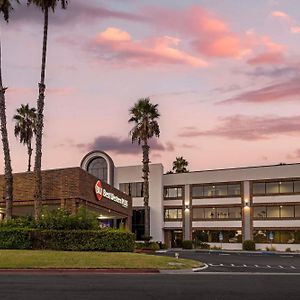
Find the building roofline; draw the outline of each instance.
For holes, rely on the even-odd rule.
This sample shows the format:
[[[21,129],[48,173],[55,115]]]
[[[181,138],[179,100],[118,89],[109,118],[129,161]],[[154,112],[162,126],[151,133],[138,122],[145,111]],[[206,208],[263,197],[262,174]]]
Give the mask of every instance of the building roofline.
[[[213,172],[220,171],[236,170],[247,169],[254,169],[263,168],[278,167],[291,166],[296,165],[300,165],[300,163],[278,163],[280,164],[268,165],[250,166],[234,167],[224,168],[214,169],[210,169],[191,171],[183,173],[174,173],[166,174],[168,173],[163,174],[164,176],[171,175],[179,175],[193,173]]]

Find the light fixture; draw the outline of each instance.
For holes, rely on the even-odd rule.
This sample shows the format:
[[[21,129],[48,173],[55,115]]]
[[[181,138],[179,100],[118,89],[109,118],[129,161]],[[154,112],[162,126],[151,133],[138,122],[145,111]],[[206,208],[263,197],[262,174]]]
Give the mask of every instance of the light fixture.
[[[190,209],[189,205],[185,205],[185,211],[189,211]]]

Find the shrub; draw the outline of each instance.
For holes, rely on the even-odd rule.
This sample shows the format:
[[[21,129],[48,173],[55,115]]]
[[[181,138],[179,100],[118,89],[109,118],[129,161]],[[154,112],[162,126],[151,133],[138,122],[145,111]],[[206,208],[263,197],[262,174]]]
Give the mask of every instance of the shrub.
[[[6,221],[0,222],[0,230],[5,228],[5,229],[21,228],[19,229],[26,228],[34,228],[36,227],[36,223],[32,216],[28,216],[26,217],[19,217],[11,219]]]
[[[27,229],[0,229],[0,248],[5,249],[41,249],[62,250],[85,251],[102,251],[125,252],[132,252],[134,248],[134,234],[111,229],[93,230],[49,230]]]
[[[85,208],[80,206],[75,214],[71,214],[71,212],[67,210],[63,209],[48,210],[47,208],[43,210],[42,217],[36,224],[36,228],[42,229],[57,230],[93,230],[99,228],[97,220],[96,215]]]
[[[3,249],[28,249],[32,248],[32,246],[31,231],[17,228],[18,229],[8,228],[1,228],[0,231],[0,248]]]
[[[183,240],[182,243],[182,248],[185,249],[192,249],[193,247],[193,242],[190,240]]]
[[[160,249],[164,250],[168,249],[168,248],[167,244],[163,243],[161,243],[159,244],[160,248]]]
[[[161,249],[160,248],[159,244],[156,242],[135,242],[135,249],[149,250],[153,250],[154,251]]]
[[[221,250],[221,247],[217,246],[215,246],[215,245],[211,247],[211,250]]]
[[[250,251],[255,251],[255,242],[252,240],[245,240],[243,243],[243,250]]]
[[[285,252],[293,252],[290,247],[289,247],[285,249]]]

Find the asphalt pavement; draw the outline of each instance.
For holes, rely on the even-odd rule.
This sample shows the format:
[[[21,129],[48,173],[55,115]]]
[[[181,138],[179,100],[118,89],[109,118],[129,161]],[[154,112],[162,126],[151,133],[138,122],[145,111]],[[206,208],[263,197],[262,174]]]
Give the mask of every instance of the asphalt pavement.
[[[175,253],[179,253],[179,257],[197,260],[203,262],[208,266],[200,272],[235,272],[258,273],[300,273],[300,255],[296,255],[291,253],[284,253],[276,254],[267,252],[263,253],[259,252],[255,253],[232,252],[214,251],[198,252],[196,251],[172,250],[159,255],[175,256]]]
[[[70,299],[74,300],[81,299],[94,299],[117,300],[124,299],[133,300],[138,299],[149,300],[157,299],[161,300],[196,299],[213,299],[244,300],[253,299],[257,300],[264,299],[280,300],[285,299],[294,300],[299,299],[300,289],[300,276],[291,274],[289,275],[249,275],[236,273],[236,275],[214,275],[205,273],[190,275],[138,274],[57,274],[40,274],[23,275],[15,274],[0,274],[0,291],[1,299],[11,299],[50,300]]]

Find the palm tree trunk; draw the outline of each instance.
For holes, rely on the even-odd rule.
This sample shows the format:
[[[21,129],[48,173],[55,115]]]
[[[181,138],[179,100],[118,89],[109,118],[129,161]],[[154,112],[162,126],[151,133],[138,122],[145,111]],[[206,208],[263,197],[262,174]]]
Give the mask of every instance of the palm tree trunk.
[[[37,220],[41,217],[42,201],[42,177],[41,170],[42,148],[43,121],[44,102],[46,85],[45,87],[45,76],[46,64],[47,46],[48,24],[48,8],[45,8],[44,15],[44,23],[43,46],[42,56],[41,75],[41,80],[39,84],[39,95],[37,103],[37,117],[36,138],[35,161],[35,166],[34,170],[35,178],[35,196],[34,207],[35,219]]]
[[[8,137],[7,128],[6,115],[5,94],[6,88],[3,87],[2,78],[1,54],[1,42],[0,44],[0,112],[1,130],[3,149],[4,154],[5,172],[5,191],[6,213],[6,217],[5,215],[6,220],[11,219],[12,215],[13,192],[13,178],[12,171],[10,154]]]
[[[31,170],[31,158],[33,149],[31,147],[31,141],[29,141],[27,145],[28,149],[28,167],[27,171],[30,172]]]
[[[149,150],[150,148],[147,143],[147,140],[144,140],[144,145],[142,145],[143,155],[143,169],[144,189],[144,199],[145,219],[145,231],[144,236],[146,237],[150,237],[150,216],[149,197]]]

